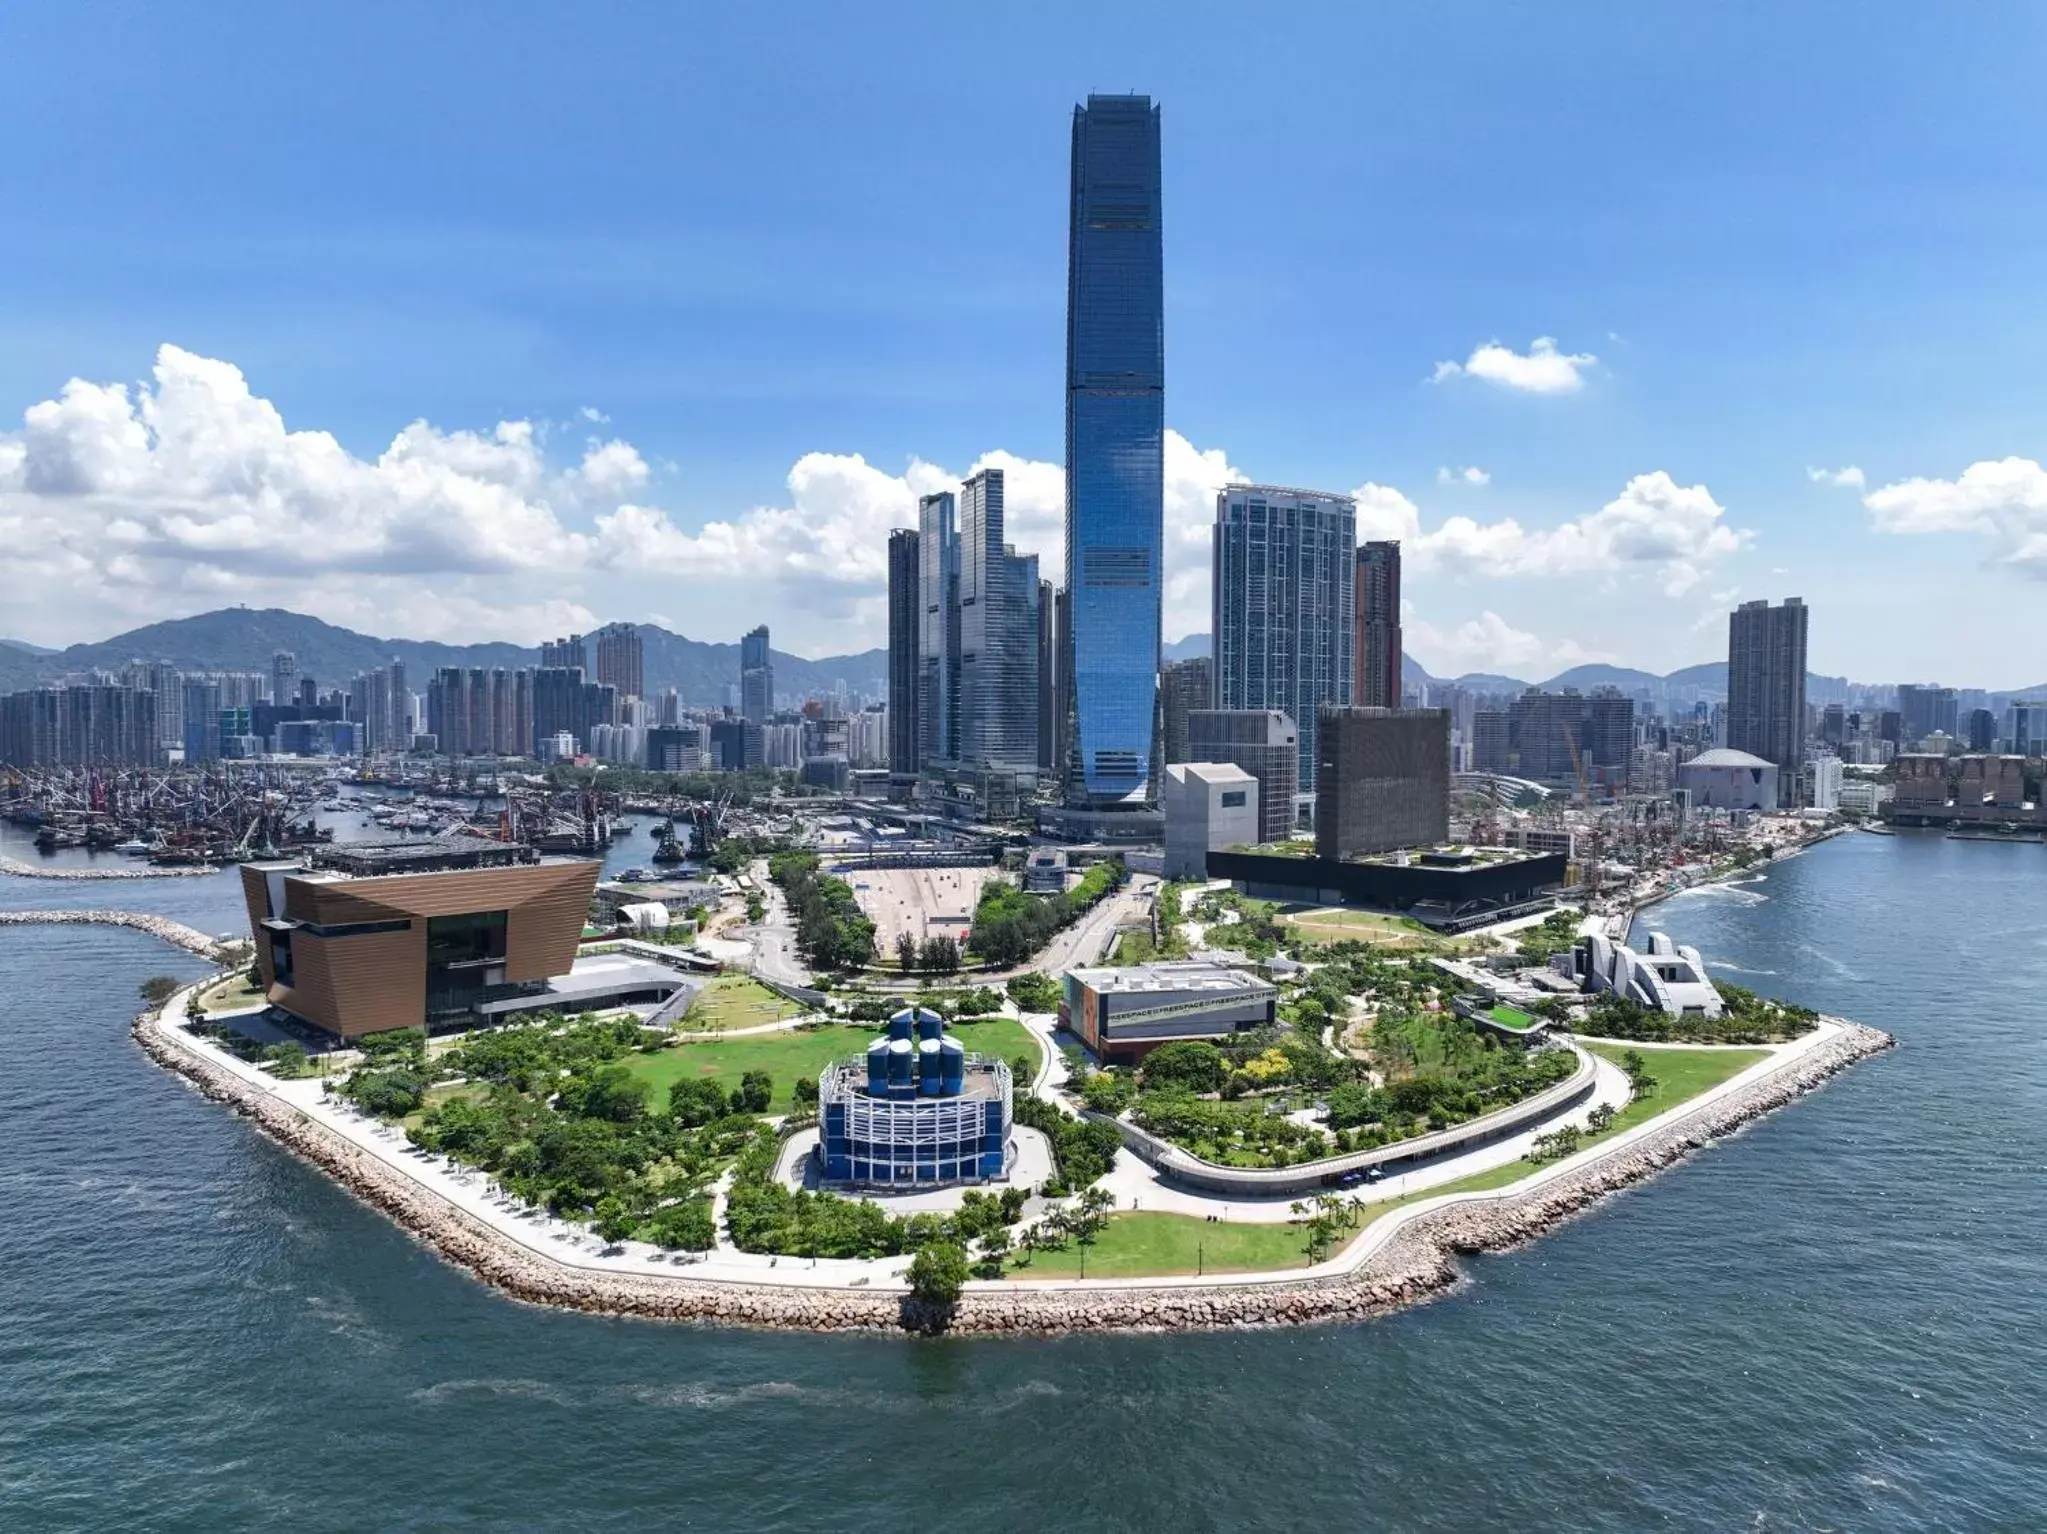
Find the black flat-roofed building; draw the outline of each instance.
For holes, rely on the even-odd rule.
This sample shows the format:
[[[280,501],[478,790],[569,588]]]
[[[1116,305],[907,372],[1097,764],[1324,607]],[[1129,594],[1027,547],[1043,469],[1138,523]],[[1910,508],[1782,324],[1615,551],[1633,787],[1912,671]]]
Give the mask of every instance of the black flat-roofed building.
[[[1505,911],[1547,898],[1565,884],[1567,860],[1563,853],[1529,854],[1498,848],[1436,850],[1365,859],[1337,859],[1250,848],[1209,852],[1207,862],[1209,877],[1227,879],[1256,898],[1306,905],[1363,905],[1405,912],[1438,927],[1459,928],[1498,918]]]
[[[1449,715],[1447,710],[1327,706],[1319,711],[1316,750],[1316,852],[1320,859],[1339,859],[1439,844],[1447,840],[1450,779]]]

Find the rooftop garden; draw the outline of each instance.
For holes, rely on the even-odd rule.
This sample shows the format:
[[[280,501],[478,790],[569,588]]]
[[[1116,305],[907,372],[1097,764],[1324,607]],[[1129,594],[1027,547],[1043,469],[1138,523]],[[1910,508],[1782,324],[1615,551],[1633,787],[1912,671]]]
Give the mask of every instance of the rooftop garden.
[[[721,974],[710,979],[691,999],[680,1026],[689,1031],[715,1032],[751,1028],[782,1021],[800,1014],[802,1008],[750,977],[742,974]]]
[[[1115,1069],[1085,1075],[1078,1090],[1090,1109],[1119,1116],[1209,1162],[1246,1167],[1286,1166],[1395,1143],[1444,1129],[1523,1100],[1569,1077],[1577,1066],[1570,1051],[1533,1049],[1482,1030],[1447,1005],[1462,983],[1434,968],[1382,957],[1363,944],[1346,943],[1324,950],[1330,957],[1286,995],[1283,1028],[1166,1045],[1152,1052],[1135,1071]],[[1359,1037],[1352,1047],[1332,1050],[1323,1043],[1324,1030]]]

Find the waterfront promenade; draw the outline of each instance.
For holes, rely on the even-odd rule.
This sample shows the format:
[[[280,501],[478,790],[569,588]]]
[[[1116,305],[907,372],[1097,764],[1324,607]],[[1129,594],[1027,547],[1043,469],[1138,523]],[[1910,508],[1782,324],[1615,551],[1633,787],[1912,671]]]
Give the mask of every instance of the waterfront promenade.
[[[136,1037],[150,1056],[253,1118],[266,1133],[324,1169],[450,1259],[519,1298],[606,1313],[805,1329],[897,1331],[921,1318],[902,1277],[907,1258],[868,1262],[779,1258],[722,1250],[696,1258],[672,1256],[634,1242],[607,1248],[586,1233],[495,1193],[485,1176],[409,1147],[401,1132],[324,1097],[318,1081],[280,1082],[182,1027],[192,987],[136,1022]],[[1890,1045],[1887,1035],[1831,1019],[1721,1085],[1635,1128],[1498,1190],[1451,1193],[1385,1209],[1336,1255],[1312,1267],[1265,1273],[1096,1280],[1010,1280],[971,1282],[943,1324],[957,1332],[1021,1332],[1288,1324],[1368,1317],[1424,1298],[1456,1282],[1456,1255],[1514,1245],[1812,1088],[1851,1063]]]

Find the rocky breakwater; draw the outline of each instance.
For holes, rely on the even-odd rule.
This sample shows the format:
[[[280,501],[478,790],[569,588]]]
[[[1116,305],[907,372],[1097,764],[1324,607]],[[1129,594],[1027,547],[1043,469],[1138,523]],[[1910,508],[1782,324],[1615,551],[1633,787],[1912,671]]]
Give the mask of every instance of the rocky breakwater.
[[[54,867],[27,863],[0,855],[0,873],[19,877],[82,881],[126,880],[205,876],[218,871],[210,866],[152,867],[146,869],[62,866]]]
[[[209,959],[223,958],[222,945],[209,936],[181,923],[154,914],[117,910],[89,909],[85,910],[0,911],[0,925],[106,925],[126,927],[146,933],[172,945]]]
[[[1311,1277],[1120,1285],[984,1285],[970,1288],[953,1307],[923,1307],[898,1290],[806,1287],[695,1279],[675,1271],[641,1273],[573,1267],[483,1224],[377,1156],[217,1062],[153,1013],[136,1021],[137,1042],[159,1063],[183,1075],[206,1095],[231,1105],[280,1143],[321,1168],[451,1261],[520,1300],[564,1308],[649,1319],[820,1331],[937,1332],[983,1335],[1263,1327],[1366,1320],[1425,1300],[1458,1283],[1457,1256],[1514,1247],[1824,1082],[1846,1066],[1892,1046],[1888,1035],[1853,1024],[1753,1083],[1706,1103],[1672,1123],[1549,1175],[1527,1190],[1464,1199],[1408,1216],[1350,1269]]]

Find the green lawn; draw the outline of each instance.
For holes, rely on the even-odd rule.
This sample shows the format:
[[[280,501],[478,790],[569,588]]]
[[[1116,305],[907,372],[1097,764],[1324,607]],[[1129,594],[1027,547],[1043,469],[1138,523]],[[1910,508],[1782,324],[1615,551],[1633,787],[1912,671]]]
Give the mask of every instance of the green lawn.
[[[1487,1010],[1485,1015],[1496,1024],[1512,1030],[1525,1032],[1537,1026],[1537,1020],[1530,1014],[1518,1008],[1504,1004],[1498,1004]]]
[[[238,1010],[262,1004],[266,999],[263,988],[249,986],[246,967],[211,986],[195,1000],[194,1009],[200,1012],[210,1012],[216,1010]]]
[[[1630,1128],[1708,1090],[1767,1057],[1770,1052],[1762,1049],[1713,1049],[1651,1048],[1640,1050],[1657,1085],[1649,1095],[1635,1098],[1618,1112],[1611,1134]],[[1626,1044],[1587,1043],[1584,1047],[1618,1066],[1632,1046]],[[1587,1140],[1594,1144],[1599,1136]]]
[[[1079,1277],[1084,1256],[1087,1277],[1134,1277],[1178,1274],[1265,1271],[1306,1266],[1306,1233],[1290,1224],[1212,1223],[1195,1216],[1150,1212],[1130,1212],[1114,1215],[1093,1245],[1085,1248],[1073,1242],[1065,1250],[1037,1253],[1029,1264],[1005,1275],[1019,1280]]]
[[[684,1075],[715,1076],[733,1086],[747,1069],[764,1069],[774,1078],[773,1112],[788,1112],[795,1079],[805,1076],[815,1078],[832,1061],[861,1057],[882,1030],[866,1026],[837,1024],[815,1029],[798,1029],[733,1039],[684,1042],[652,1054],[635,1054],[627,1058],[628,1067],[654,1084],[657,1103],[664,1102],[670,1084]],[[1008,1058],[1021,1054],[1037,1059],[1041,1053],[1035,1037],[1014,1020],[1004,1018],[949,1027],[969,1051]]]
[[[771,1023],[798,1015],[803,1009],[746,975],[726,974],[714,977],[697,994],[680,1023],[686,1031],[723,1032]]]

